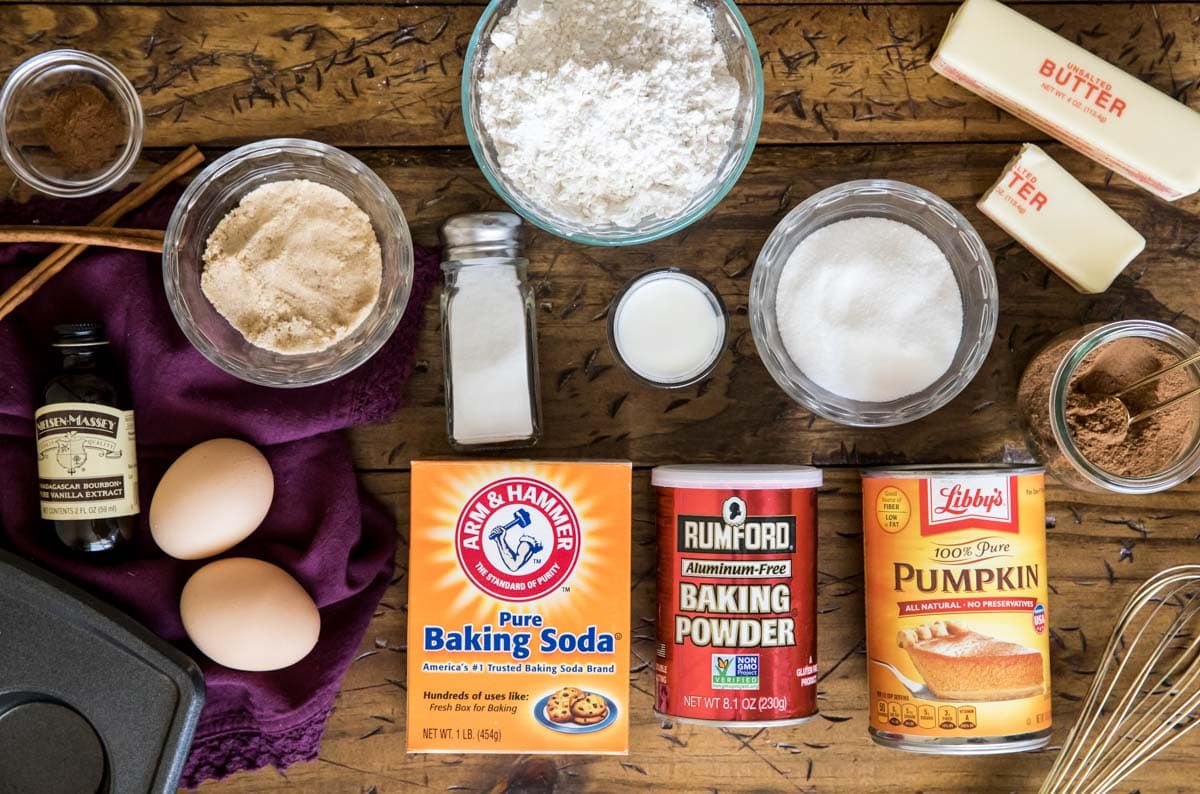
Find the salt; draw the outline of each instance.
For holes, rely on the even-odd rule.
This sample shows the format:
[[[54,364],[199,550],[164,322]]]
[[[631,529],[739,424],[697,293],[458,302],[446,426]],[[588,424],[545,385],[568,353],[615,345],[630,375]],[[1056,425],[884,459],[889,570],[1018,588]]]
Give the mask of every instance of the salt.
[[[530,438],[534,430],[525,306],[517,271],[508,263],[491,265],[474,265],[458,269],[454,295],[448,302],[449,360],[453,440],[460,445],[489,444]]]
[[[776,314],[783,345],[796,366],[817,385],[845,398],[866,402],[888,402],[920,392],[938,380],[951,366],[962,336],[964,311],[958,283],[945,253],[927,236],[908,224],[877,217],[858,217],[832,223],[808,235],[791,253],[782,271],[776,294]]]

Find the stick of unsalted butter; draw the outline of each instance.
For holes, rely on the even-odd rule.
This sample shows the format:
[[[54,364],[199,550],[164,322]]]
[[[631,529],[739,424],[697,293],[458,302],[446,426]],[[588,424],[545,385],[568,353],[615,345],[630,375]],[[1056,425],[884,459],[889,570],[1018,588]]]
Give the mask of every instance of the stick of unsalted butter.
[[[1200,114],[995,0],[967,0],[955,13],[931,62],[934,70],[1166,200],[1173,200],[1195,193],[1200,187]]]
[[[1092,294],[1104,292],[1116,277],[1145,247],[1145,239],[1106,204],[1037,146],[1025,143],[1017,156],[1008,163],[999,179],[976,205],[980,210],[1079,292]]]

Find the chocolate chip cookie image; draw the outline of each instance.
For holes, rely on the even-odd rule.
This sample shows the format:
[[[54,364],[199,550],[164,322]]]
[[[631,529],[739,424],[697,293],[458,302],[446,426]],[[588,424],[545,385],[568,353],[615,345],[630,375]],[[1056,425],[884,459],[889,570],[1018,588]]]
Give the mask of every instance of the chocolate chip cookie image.
[[[557,732],[573,734],[596,732],[610,726],[616,719],[616,706],[612,699],[602,694],[571,686],[565,686],[537,700],[534,706],[534,716],[541,725]]]
[[[578,699],[571,705],[571,712],[575,723],[581,725],[592,725],[600,723],[608,716],[609,710],[605,699],[598,695],[590,693]]]
[[[576,687],[567,686],[558,690],[550,696],[549,704],[564,703],[568,708],[578,700],[584,697],[587,693]]]
[[[558,701],[551,700],[545,707],[545,714],[551,721],[557,724],[572,723],[574,718],[571,708],[569,704]]]

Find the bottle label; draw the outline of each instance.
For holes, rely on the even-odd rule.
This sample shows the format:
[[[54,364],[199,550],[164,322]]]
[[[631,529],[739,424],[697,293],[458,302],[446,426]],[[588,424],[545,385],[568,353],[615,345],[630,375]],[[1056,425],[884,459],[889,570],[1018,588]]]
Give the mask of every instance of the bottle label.
[[[38,458],[40,512],[43,519],[51,520],[75,520],[136,515],[139,511],[135,433],[133,412],[91,403],[57,403],[38,409],[34,416]]]

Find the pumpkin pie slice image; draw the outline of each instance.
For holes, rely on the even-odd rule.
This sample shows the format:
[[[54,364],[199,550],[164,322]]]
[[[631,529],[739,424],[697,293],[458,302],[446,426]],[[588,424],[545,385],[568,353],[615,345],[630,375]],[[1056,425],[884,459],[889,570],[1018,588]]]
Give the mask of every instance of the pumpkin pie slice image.
[[[1038,650],[978,633],[965,624],[953,621],[937,621],[900,631],[897,637],[898,646],[906,650],[914,666],[929,690],[938,699],[964,701],[995,701],[1017,699],[1043,694],[1045,687],[1043,656]]]

